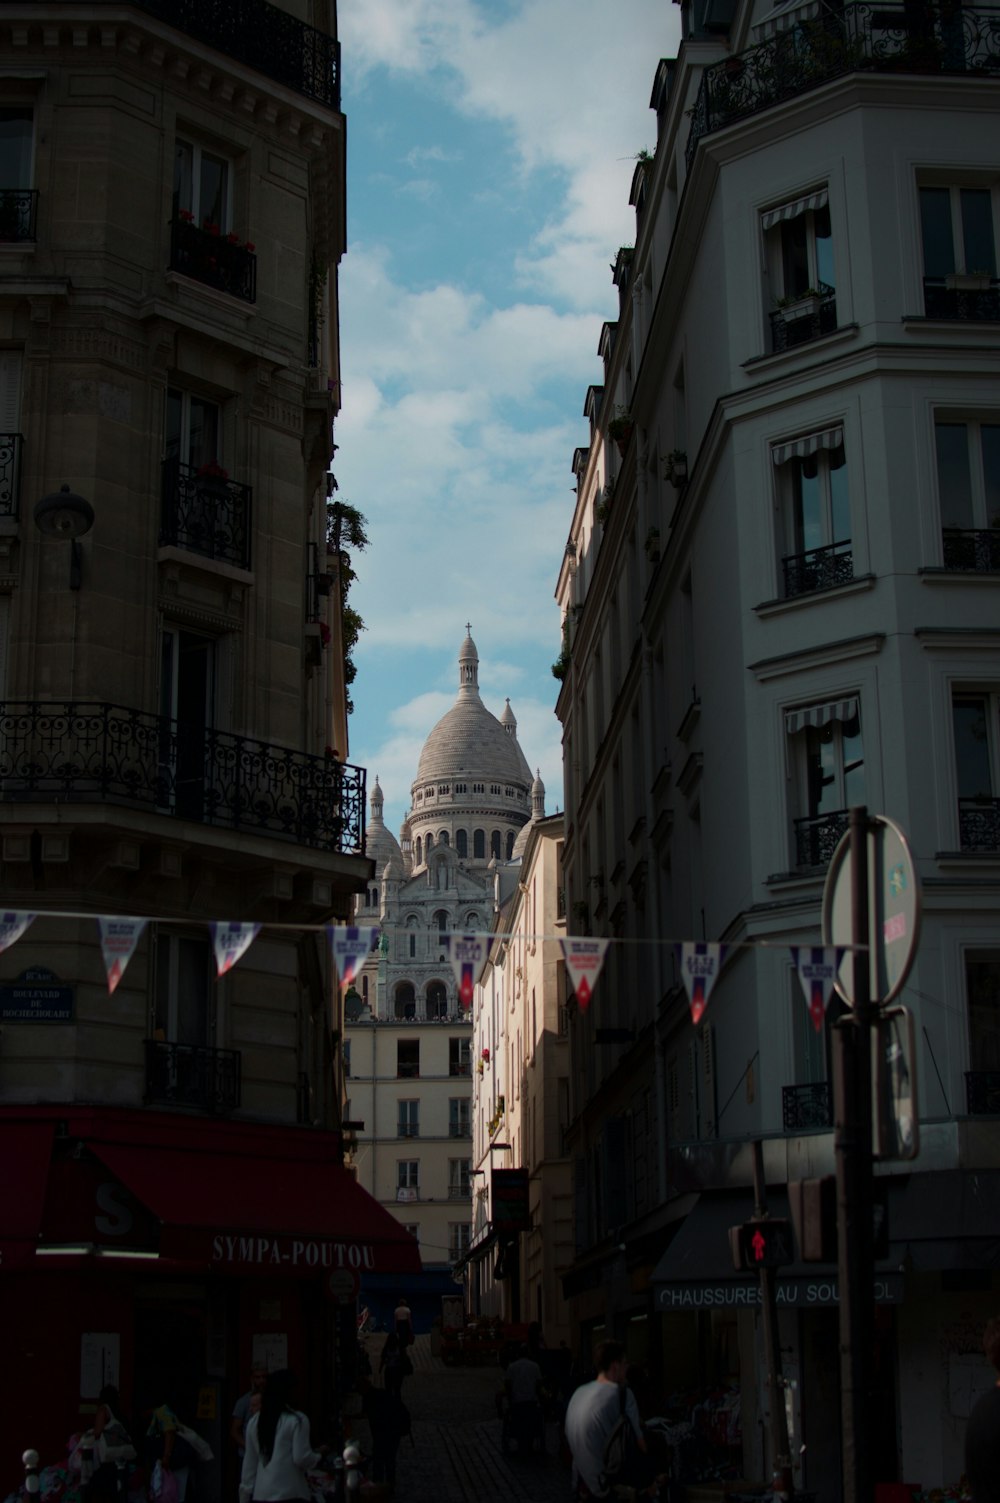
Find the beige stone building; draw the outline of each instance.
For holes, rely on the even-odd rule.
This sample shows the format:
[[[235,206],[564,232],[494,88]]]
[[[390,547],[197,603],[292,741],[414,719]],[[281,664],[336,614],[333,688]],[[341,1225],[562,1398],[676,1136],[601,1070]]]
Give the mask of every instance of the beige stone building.
[[[229,1410],[254,1356],[295,1365],[313,1393],[332,1404],[342,1372],[334,1358],[339,1304],[360,1266],[414,1266],[416,1251],[341,1168],[339,1023],[324,924],[346,916],[371,867],[364,853],[365,772],[342,761],[348,752],[337,552],[328,550],[328,476],[339,387],[337,265],[345,245],[344,135],[334,6],[325,0],[240,0],[225,11],[192,5],[15,3],[0,14],[0,871],[3,908],[37,914],[24,936],[0,956],[0,1157],[8,1189],[0,1213],[4,1327],[19,1353],[25,1412],[52,1418],[28,1437],[19,1418],[0,1437],[7,1453],[56,1447],[91,1414],[100,1379],[117,1381],[131,1414],[165,1395],[191,1416],[203,1401],[218,1458]],[[118,989],[109,993],[96,919],[126,915],[147,921]],[[213,959],[211,920],[262,925],[255,944],[221,980]],[[66,1361],[48,1361],[56,1335]]]

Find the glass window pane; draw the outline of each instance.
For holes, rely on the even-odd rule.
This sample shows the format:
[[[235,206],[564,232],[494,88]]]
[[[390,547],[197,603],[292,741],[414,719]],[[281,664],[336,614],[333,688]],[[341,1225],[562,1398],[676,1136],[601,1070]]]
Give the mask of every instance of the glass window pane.
[[[181,210],[191,213],[194,211],[193,194],[193,161],[194,153],[192,144],[178,140],[175,145],[174,158],[173,211],[175,219]]]
[[[977,1070],[1000,1070],[1000,962],[983,960],[967,962],[967,982],[969,1022],[970,1065]]]
[[[974,525],[974,519],[969,458],[968,434],[966,424],[936,423],[935,428],[939,497],[942,526],[946,528],[971,529]]]
[[[851,538],[851,526],[846,463],[844,448],[840,446],[828,454],[831,524],[831,543],[849,542]]]
[[[165,458],[174,459],[179,457],[181,445],[182,421],[182,395],[177,389],[168,389],[165,419]]]
[[[921,188],[920,201],[924,270],[924,276],[934,278],[944,277],[955,270],[955,261],[951,214],[950,191],[946,188]]]
[[[189,463],[196,468],[219,459],[219,415],[217,405],[192,396],[189,403],[190,411]]]
[[[206,941],[180,935],[177,940],[177,1018],[176,1041],[180,1043],[203,1044],[207,1041],[208,1019],[208,947]]]
[[[0,108],[0,190],[26,188],[30,186],[32,131],[32,113],[30,109],[20,108]]]
[[[838,762],[834,722],[825,727],[807,729],[807,795],[809,817],[817,817],[843,808],[839,795]]]
[[[787,297],[795,297],[805,292],[810,282],[807,248],[806,216],[801,215],[781,225],[782,266],[783,274],[783,294]]]
[[[965,271],[970,272],[986,272],[992,277],[996,275],[996,262],[993,230],[991,192],[987,189],[961,189],[960,196]]]
[[[832,288],[835,286],[833,256],[831,221],[828,207],[814,213],[813,220],[817,279]]]
[[[842,757],[843,761],[844,807],[866,803],[864,771],[863,750],[859,715],[855,714],[850,720],[840,723]]]
[[[991,528],[1000,528],[1000,425],[983,425],[980,431],[981,440],[985,502],[985,517],[986,525]]]
[[[989,729],[987,718],[987,702],[982,696],[954,700],[953,705],[953,720],[957,778],[959,798],[992,797],[992,781],[990,761]]]
[[[823,546],[827,540],[824,535],[822,515],[822,503],[818,461],[817,456],[810,456],[804,459],[792,462],[793,476],[793,552],[799,554]]]
[[[201,224],[215,226],[223,233],[229,231],[226,219],[226,186],[227,166],[226,161],[202,151],[199,191],[199,215]]]

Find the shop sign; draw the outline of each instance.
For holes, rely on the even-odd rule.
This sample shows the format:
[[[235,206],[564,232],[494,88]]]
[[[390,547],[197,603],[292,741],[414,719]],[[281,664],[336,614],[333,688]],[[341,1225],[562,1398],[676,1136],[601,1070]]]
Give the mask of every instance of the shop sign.
[[[657,1290],[657,1308],[664,1313],[717,1308],[757,1308],[763,1303],[759,1282],[734,1280],[717,1282],[695,1281],[662,1285]],[[778,1280],[776,1286],[776,1304],[780,1306],[804,1309],[834,1306],[839,1303],[838,1279],[834,1274],[826,1277]],[[903,1295],[902,1275],[894,1273],[876,1275],[874,1283],[874,1296],[876,1303],[900,1303]]]
[[[291,1271],[341,1270],[372,1271],[375,1267],[374,1251],[371,1246],[315,1239],[219,1233],[211,1237],[210,1262],[217,1266],[287,1269]]]
[[[530,1229],[531,1223],[529,1207],[529,1177],[527,1168],[511,1169],[493,1169],[492,1174],[492,1200],[493,1226],[500,1234]]]
[[[50,969],[38,966],[30,968],[21,973],[13,983],[0,986],[0,1021],[49,1023],[70,1022],[73,1017],[75,987],[66,984]]]

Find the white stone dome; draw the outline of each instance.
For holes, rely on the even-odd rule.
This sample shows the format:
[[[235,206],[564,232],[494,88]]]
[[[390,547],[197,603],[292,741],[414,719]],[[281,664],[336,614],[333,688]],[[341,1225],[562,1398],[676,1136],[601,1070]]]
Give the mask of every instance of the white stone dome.
[[[384,800],[377,774],[370,795],[371,814],[367,825],[365,847],[366,855],[376,863],[376,878],[380,877],[386,865],[392,857],[397,857],[402,870],[403,864],[401,848],[396,839],[384,823],[383,816]]]
[[[489,711],[480,698],[478,686],[478,655],[471,635],[467,635],[459,654],[460,686],[456,703],[437,723],[429,734],[420,756],[414,790],[428,782],[460,780],[488,784],[514,785],[528,794],[530,772],[516,739],[509,728],[513,716],[507,704],[508,721],[504,723]]]

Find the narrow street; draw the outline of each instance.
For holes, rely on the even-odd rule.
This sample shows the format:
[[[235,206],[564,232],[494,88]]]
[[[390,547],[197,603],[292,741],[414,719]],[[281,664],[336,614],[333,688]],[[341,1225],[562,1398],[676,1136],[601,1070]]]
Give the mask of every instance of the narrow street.
[[[399,1452],[395,1497],[401,1503],[570,1503],[569,1469],[558,1459],[556,1427],[548,1426],[546,1458],[521,1461],[516,1455],[505,1456],[501,1447],[501,1424],[494,1401],[503,1379],[499,1367],[451,1367],[431,1355],[429,1336],[418,1336],[411,1352],[415,1372],[404,1381],[403,1397],[412,1418],[412,1438],[403,1439]],[[369,1354],[376,1372],[383,1337],[369,1337]]]

